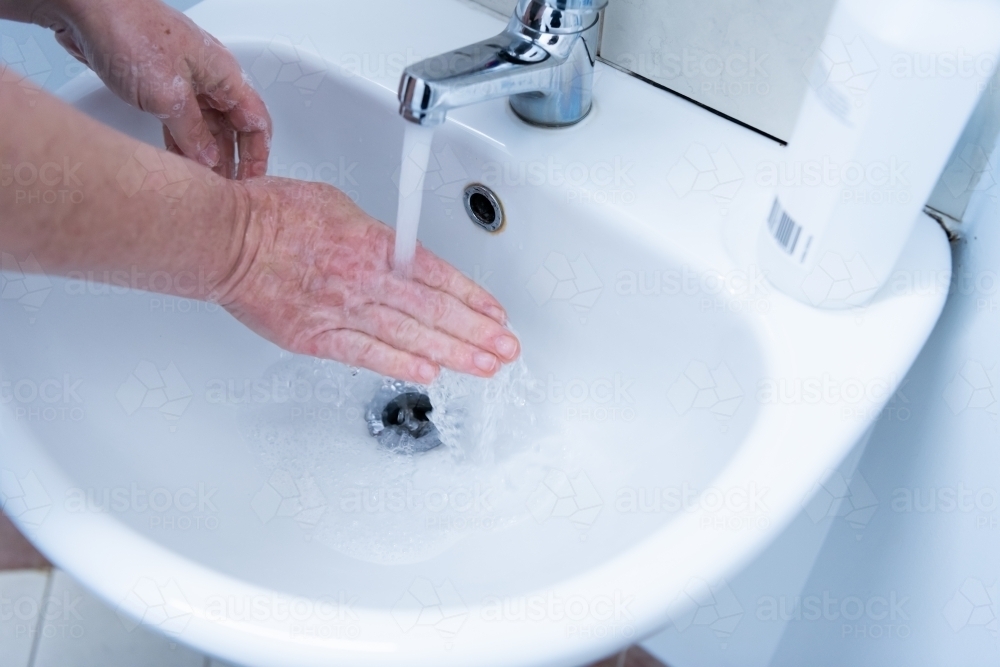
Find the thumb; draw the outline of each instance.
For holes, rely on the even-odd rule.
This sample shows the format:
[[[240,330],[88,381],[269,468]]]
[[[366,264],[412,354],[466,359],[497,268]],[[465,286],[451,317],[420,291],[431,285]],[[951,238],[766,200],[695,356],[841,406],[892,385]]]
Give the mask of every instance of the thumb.
[[[90,66],[74,35],[66,27],[55,30],[55,39],[72,57],[84,64]]]
[[[175,104],[168,117],[163,119],[163,123],[177,147],[185,156],[213,169],[221,159],[221,152],[203,116],[193,92],[189,88],[181,103]]]

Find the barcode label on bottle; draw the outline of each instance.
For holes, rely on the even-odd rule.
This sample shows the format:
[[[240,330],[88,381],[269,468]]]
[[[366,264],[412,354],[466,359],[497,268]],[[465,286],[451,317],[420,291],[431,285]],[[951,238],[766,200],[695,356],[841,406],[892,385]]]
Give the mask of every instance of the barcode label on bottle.
[[[802,236],[803,229],[782,207],[779,200],[775,198],[771,211],[768,217],[768,227],[772,236],[785,252],[794,257]],[[799,261],[804,263],[812,239],[810,235],[804,246]]]

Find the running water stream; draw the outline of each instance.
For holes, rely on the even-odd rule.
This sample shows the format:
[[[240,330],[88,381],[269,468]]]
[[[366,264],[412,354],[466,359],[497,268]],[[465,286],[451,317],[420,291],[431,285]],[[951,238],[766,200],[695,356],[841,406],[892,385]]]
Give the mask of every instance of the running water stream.
[[[404,137],[401,159],[401,166],[393,269],[407,278],[411,275],[413,258],[415,254],[425,177],[430,156],[430,151],[435,129],[407,122]]]

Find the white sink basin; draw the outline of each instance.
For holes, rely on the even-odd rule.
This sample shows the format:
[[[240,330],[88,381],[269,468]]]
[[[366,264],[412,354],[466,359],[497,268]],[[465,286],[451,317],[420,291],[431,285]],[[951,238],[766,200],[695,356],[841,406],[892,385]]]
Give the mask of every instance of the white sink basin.
[[[16,299],[0,300],[3,333],[0,462],[4,508],[49,557],[119,609],[126,625],[137,619],[187,644],[235,663],[250,665],[579,665],[620,648],[689,613],[692,590],[708,590],[758,552],[801,510],[811,491],[857,442],[908,369],[941,312],[945,290],[895,289],[862,311],[817,311],[776,293],[725,252],[722,232],[756,237],[748,222],[767,200],[752,178],[758,162],[780,158],[780,147],[702,109],[598,64],[595,112],[574,129],[539,130],[520,123],[500,100],[455,112],[436,136],[420,235],[425,245],[489,288],[507,308],[524,345],[524,367],[537,382],[524,409],[511,409],[500,430],[524,427],[518,438],[504,434],[491,460],[475,453],[457,464],[444,449],[407,460],[377,451],[359,413],[378,381],[338,365],[288,356],[212,307],[142,292],[103,292],[96,285],[54,278],[40,307],[28,310]],[[246,2],[206,0],[191,15],[230,45],[262,91],[276,123],[271,173],[331,181],[377,218],[392,222],[403,122],[396,113],[395,84],[404,63],[495,34],[503,23],[456,0]],[[68,85],[63,95],[88,113],[151,143],[159,142],[158,123],[118,102],[91,76]],[[899,268],[908,275],[947,281],[951,263],[945,236],[930,219],[921,220]],[[509,218],[495,236],[472,225],[461,205],[462,190],[483,181],[497,192]],[[310,399],[283,401],[271,380],[293,375],[313,390]],[[719,599],[719,618],[693,620],[723,631],[735,610]],[[697,175],[702,148],[721,170]],[[99,504],[108,493],[106,509],[80,507],[81,490]],[[543,181],[516,182],[522,165]],[[381,33],[364,29],[370,16],[380,16]],[[247,382],[260,391],[240,403]],[[820,393],[793,393],[814,382]],[[522,425],[529,408],[538,423]]]

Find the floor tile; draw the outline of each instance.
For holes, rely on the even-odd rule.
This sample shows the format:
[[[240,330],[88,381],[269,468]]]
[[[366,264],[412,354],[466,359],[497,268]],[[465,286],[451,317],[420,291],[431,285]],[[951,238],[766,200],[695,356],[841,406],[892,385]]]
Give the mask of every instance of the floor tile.
[[[21,535],[13,524],[0,512],[0,570],[35,569],[49,566],[46,559],[31,546]]]
[[[42,604],[49,575],[48,571],[30,570],[12,570],[0,572],[0,654],[3,667],[28,667],[36,629],[41,613]]]
[[[204,667],[205,657],[141,627],[135,627],[130,632],[115,611],[93,597],[62,571],[54,571],[44,615],[44,621],[33,667]]]
[[[18,603],[23,608],[16,620],[9,623],[0,622],[0,656],[4,656],[1,667],[28,667],[38,619],[44,618],[35,652],[35,662],[29,667],[236,667],[218,660],[209,659],[142,627],[123,622],[114,610],[92,596],[62,571],[52,571],[48,597],[44,595],[46,576],[45,572],[27,571],[0,572],[0,620]],[[590,667],[665,667],[657,660],[636,645],[623,653],[594,664]]]
[[[588,667],[668,667],[651,655],[639,646],[633,646],[624,652],[611,657],[591,665]],[[238,667],[216,660],[211,660],[206,667]]]
[[[592,667],[666,667],[663,663],[643,649],[638,646],[633,646],[622,653],[608,658],[590,666]]]

